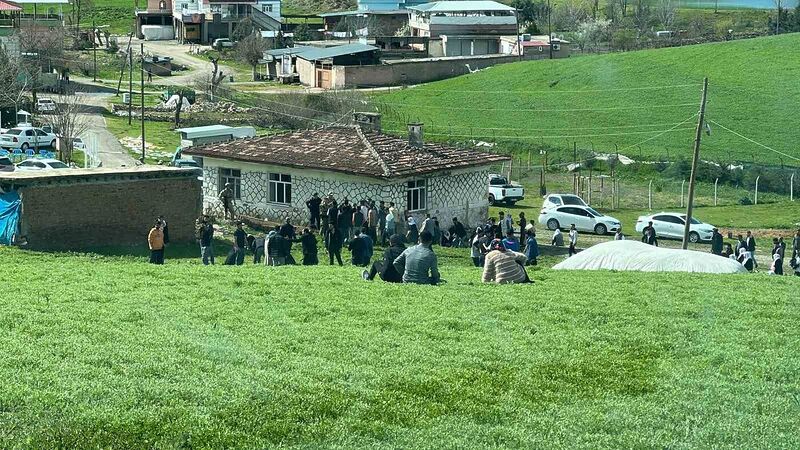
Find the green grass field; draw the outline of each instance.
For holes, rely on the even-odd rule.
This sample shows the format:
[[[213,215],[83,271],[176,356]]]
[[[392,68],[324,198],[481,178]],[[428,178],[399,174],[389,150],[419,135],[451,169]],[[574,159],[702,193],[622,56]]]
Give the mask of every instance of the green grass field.
[[[473,139],[501,142],[500,150],[512,149],[527,154],[527,149],[542,144],[561,149],[551,153],[551,160],[572,160],[572,143],[576,141],[582,153],[592,148],[597,152],[618,152],[633,157],[674,160],[681,156],[690,158],[696,120],[692,116],[699,111],[701,84],[704,76],[710,77],[707,118],[777,151],[799,159],[795,144],[800,138],[798,128],[790,125],[800,98],[800,85],[796,82],[800,65],[800,34],[683,47],[518,63],[496,66],[476,73],[374,97],[376,104],[385,113],[384,128],[404,133],[407,121],[424,121],[428,138],[463,142]],[[798,161],[771,151],[736,136],[711,123],[711,136],[703,136],[701,155],[703,159],[728,162],[735,161],[798,165]]]
[[[0,378],[0,446],[8,448],[261,448],[268,447],[409,448],[523,447],[532,448],[707,448],[798,447],[800,422],[797,280],[759,275],[717,276],[616,273],[564,273],[542,268],[531,273],[536,285],[492,286],[480,284],[478,270],[468,267],[467,257],[451,253],[441,261],[447,284],[437,287],[402,286],[362,282],[358,269],[351,267],[202,267],[196,259],[173,259],[194,249],[168,249],[167,266],[149,266],[142,257],[35,253],[0,247],[0,259],[8,266],[0,309]],[[30,277],[46,268],[47,277]]]

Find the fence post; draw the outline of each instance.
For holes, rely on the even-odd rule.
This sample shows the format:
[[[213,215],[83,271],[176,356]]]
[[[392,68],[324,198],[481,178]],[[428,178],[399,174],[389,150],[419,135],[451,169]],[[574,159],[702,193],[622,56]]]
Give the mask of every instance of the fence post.
[[[717,206],[717,189],[719,177],[715,179],[714,188],[714,206]]]
[[[652,180],[649,181],[648,190],[648,208],[651,212],[652,210]]]
[[[685,181],[687,180],[682,180],[681,189],[681,196],[680,207],[683,208],[684,208],[684,195]]]
[[[759,183],[760,175],[756,177],[755,183],[755,187],[754,204],[757,205],[758,203],[758,187]]]
[[[793,201],[793,181],[795,174],[793,172],[790,178],[790,201],[794,202]]]

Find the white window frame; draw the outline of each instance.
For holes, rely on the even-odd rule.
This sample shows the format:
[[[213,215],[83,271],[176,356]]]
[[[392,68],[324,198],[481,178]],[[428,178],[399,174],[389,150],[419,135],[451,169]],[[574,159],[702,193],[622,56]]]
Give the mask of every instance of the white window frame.
[[[262,4],[262,12],[267,13],[269,13],[273,12],[273,4],[269,3],[271,4]]]
[[[224,189],[226,183],[230,181],[233,185],[234,197],[235,200],[241,200],[241,179],[242,177],[240,169],[220,168],[219,169],[219,178],[218,193]]]
[[[268,173],[268,203],[283,205],[291,205],[292,197],[292,174]],[[284,201],[280,201],[281,196]],[[278,195],[282,192],[282,196]]]
[[[427,179],[414,179],[416,180],[411,180],[406,183],[406,209],[409,211],[422,211],[427,209],[427,204],[428,186]],[[414,195],[416,192],[416,205]]]

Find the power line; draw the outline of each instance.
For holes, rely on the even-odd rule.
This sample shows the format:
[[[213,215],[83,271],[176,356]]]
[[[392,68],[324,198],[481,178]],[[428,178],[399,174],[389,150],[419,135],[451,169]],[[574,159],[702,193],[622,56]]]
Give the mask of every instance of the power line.
[[[578,94],[608,92],[633,91],[656,90],[695,87],[702,87],[702,84],[681,84],[679,85],[673,85],[651,86],[627,88],[588,89],[584,90],[539,90],[535,91],[517,90],[488,91],[482,90],[434,89],[425,88],[411,87],[405,88],[419,91],[430,92],[474,93],[485,94],[518,94],[522,93],[529,94]]]
[[[566,138],[582,138],[595,137],[614,136],[637,135],[653,133],[659,133],[659,135],[674,131],[680,131],[691,130],[695,128],[677,128],[677,126],[667,130],[653,130],[630,132],[593,134],[577,135],[535,135],[513,136],[509,135],[499,136],[493,136],[493,138],[510,139],[543,139]],[[430,135],[439,136],[464,137],[476,138],[476,135],[437,133],[425,133]],[[389,132],[401,133],[404,131],[391,129],[392,130],[385,130]],[[484,136],[488,137],[488,135],[477,135],[478,136]]]
[[[682,122],[669,129],[654,136],[652,136],[640,142],[625,147],[618,151],[624,151],[631,148],[635,147],[650,141],[659,137],[666,133],[674,131],[680,126],[692,120],[699,115],[699,111],[698,113],[693,114],[693,115]],[[688,128],[690,130],[694,128]]]
[[[599,108],[581,108],[559,109],[528,109],[506,108],[486,108],[464,107],[459,107],[439,105],[419,105],[403,103],[379,103],[380,105],[409,107],[418,108],[454,110],[475,111],[494,111],[517,112],[576,112],[599,111],[634,110],[651,109],[661,109],[685,107],[693,106],[696,107],[697,105],[693,103],[688,103],[664,105],[647,105]]]
[[[708,122],[712,123],[729,132],[743,139],[763,148],[791,159],[798,161],[800,161],[800,158],[790,155],[772,148],[764,144],[758,142],[748,137],[741,134],[722,125],[715,121],[709,119]]]
[[[454,128],[457,129],[482,130],[505,131],[551,131],[574,130],[597,130],[612,129],[635,128],[662,127],[666,127],[676,125],[680,125],[686,122],[673,122],[671,123],[649,124],[612,126],[592,127],[579,127],[557,128],[524,128],[502,127],[476,127],[460,125],[430,125],[431,128],[442,129]]]

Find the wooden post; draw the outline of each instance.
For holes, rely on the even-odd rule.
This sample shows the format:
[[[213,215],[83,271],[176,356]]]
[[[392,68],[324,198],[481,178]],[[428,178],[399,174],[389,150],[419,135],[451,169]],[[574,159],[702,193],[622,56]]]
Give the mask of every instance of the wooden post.
[[[699,158],[699,154],[702,132],[704,124],[704,118],[707,99],[708,81],[707,76],[703,82],[703,86],[699,117],[696,130],[692,166],[690,177],[687,206],[687,211],[685,221],[684,233],[682,247],[685,251],[688,247],[691,221],[692,217],[695,188],[697,166]]]
[[[140,58],[141,66],[141,84],[140,82],[141,90],[141,114],[141,137],[142,141],[141,156],[140,160],[143,165],[145,161],[145,146],[146,142],[145,135],[145,111],[144,82],[145,78],[144,59],[144,46],[142,42],[140,45],[140,50],[141,54]]]

